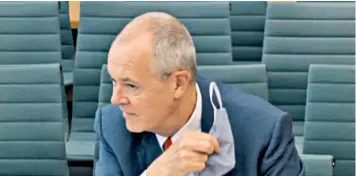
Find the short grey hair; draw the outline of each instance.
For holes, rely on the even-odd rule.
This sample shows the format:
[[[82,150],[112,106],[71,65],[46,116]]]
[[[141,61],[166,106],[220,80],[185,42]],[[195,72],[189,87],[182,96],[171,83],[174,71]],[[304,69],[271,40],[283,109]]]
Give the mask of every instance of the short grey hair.
[[[152,24],[148,30],[154,34],[154,57],[155,61],[153,67],[153,71],[155,71],[162,79],[166,76],[168,76],[172,73],[179,70],[186,70],[191,73],[192,78],[192,82],[195,83],[196,79],[196,74],[197,70],[196,65],[196,52],[192,38],[189,32],[185,26],[177,19],[167,14],[159,12],[153,12],[152,20]]]

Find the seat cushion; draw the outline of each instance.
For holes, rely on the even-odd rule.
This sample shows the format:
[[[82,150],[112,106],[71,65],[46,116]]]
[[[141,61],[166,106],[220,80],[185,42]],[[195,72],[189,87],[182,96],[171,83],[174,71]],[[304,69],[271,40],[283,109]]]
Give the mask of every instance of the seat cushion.
[[[65,87],[66,86],[73,85],[73,72],[63,72],[63,78]]]
[[[303,154],[301,155],[300,155],[302,160],[303,160],[306,170],[306,175],[309,176],[332,176],[333,174],[333,162],[334,158],[330,155],[309,155]]]
[[[68,142],[66,143],[66,147],[67,157],[69,161],[92,161],[94,157],[95,141],[96,137],[95,133],[91,132],[85,133],[74,132],[70,134],[70,136]]]

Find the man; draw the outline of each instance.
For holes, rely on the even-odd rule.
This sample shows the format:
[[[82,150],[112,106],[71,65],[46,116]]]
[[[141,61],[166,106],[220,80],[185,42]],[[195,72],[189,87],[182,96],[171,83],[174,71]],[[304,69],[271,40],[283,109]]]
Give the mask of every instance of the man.
[[[167,14],[158,12],[150,12],[137,17],[126,26],[113,42],[108,55],[108,71],[113,80],[112,104],[97,110],[94,127],[100,139],[100,150],[95,172],[97,176],[134,176],[138,175],[157,176],[182,176],[203,171],[206,167],[206,163],[212,154],[221,152],[221,147],[217,139],[208,133],[212,125],[214,116],[213,110],[209,97],[209,86],[212,81],[196,75],[196,54],[192,39],[187,29],[175,18]],[[292,122],[290,116],[260,98],[223,85],[219,84],[222,100],[228,114],[233,136],[236,164],[227,175],[235,176],[260,175],[305,175],[305,169],[295,147],[292,131]]]

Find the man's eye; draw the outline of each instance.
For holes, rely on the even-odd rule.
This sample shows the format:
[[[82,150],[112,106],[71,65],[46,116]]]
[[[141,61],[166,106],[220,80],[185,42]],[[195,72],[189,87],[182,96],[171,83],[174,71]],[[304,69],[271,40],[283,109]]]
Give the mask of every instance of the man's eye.
[[[132,84],[125,84],[125,86],[130,88],[135,89],[138,87]]]

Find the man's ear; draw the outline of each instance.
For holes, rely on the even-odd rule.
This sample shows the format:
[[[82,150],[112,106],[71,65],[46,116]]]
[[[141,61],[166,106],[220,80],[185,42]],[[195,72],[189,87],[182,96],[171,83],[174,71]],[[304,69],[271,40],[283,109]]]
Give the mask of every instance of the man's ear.
[[[173,80],[173,84],[174,98],[178,98],[182,97],[187,90],[191,83],[192,79],[192,77],[189,71],[185,70],[180,70],[182,71],[178,71],[174,72],[172,76]]]

